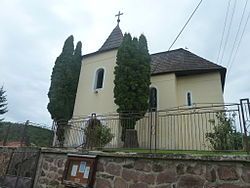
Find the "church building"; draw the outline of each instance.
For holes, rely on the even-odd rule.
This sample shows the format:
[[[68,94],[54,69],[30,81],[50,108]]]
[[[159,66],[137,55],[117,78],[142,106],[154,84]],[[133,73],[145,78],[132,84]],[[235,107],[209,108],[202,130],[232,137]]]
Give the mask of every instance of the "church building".
[[[223,91],[225,82],[226,68],[220,66],[184,49],[179,49],[151,54],[151,93],[156,99],[155,106],[158,110],[162,110],[182,106],[190,107],[195,104],[197,105],[206,103],[223,103]],[[114,86],[114,68],[116,65],[116,56],[118,49],[122,42],[123,35],[118,23],[99,50],[93,53],[87,54],[83,56],[81,70],[75,104],[73,115],[73,118],[89,115],[93,113],[102,114],[112,113],[116,112],[117,107],[114,101],[114,96],[113,92]]]
[[[178,116],[178,110],[175,115],[168,115],[171,110],[180,108],[189,110],[203,105],[224,104],[223,94],[226,72],[226,68],[211,62],[187,50],[181,48],[178,49],[151,54],[151,74],[150,97],[154,99],[153,108],[157,111],[166,113],[161,117],[157,115],[157,121],[148,121],[153,116],[145,115],[145,120],[137,121],[135,128],[137,131],[139,146],[142,148],[150,148],[153,143],[157,144],[157,148],[166,149],[209,149],[206,133],[213,131],[213,127],[208,116],[205,121],[202,116],[191,113],[190,117],[184,115]],[[123,34],[118,23],[98,51],[83,56],[81,69],[76,97],[72,121],[70,122],[80,122],[81,130],[86,124],[86,120],[90,115],[94,113],[103,118],[110,117],[110,114],[116,114],[117,107],[114,101],[114,68],[116,65],[116,57],[118,49],[121,44],[123,39]],[[122,147],[121,134],[122,131],[118,116],[113,119],[107,120],[102,124],[110,127],[114,136],[108,147]],[[67,133],[66,140],[67,145],[76,146],[83,143],[84,134],[72,130]],[[74,141],[68,138],[74,138]]]

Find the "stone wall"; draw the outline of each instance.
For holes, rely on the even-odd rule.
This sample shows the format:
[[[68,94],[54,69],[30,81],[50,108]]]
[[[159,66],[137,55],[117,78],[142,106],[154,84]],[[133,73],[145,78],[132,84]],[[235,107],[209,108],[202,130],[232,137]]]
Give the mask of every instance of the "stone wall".
[[[231,161],[223,161],[223,157],[215,161],[212,156],[210,160],[206,158],[205,159],[199,158],[193,160],[182,158],[184,159],[179,159],[179,157],[174,156],[167,159],[156,159],[124,158],[102,157],[98,160],[98,165],[95,188],[204,188],[245,188],[250,187],[250,163],[235,160]]]
[[[65,186],[61,184],[63,176],[64,169],[67,158],[67,154],[64,152],[59,152],[53,151],[47,152],[49,151],[43,151],[40,156],[39,162],[36,174],[35,184],[34,188],[64,188]]]
[[[250,157],[246,156],[236,157],[237,156],[209,157],[197,157],[185,155],[148,155],[126,154],[90,153],[99,155],[97,168],[96,179],[94,188],[203,188],[245,188],[250,187]],[[34,188],[62,188],[65,186],[61,184],[63,175],[64,168],[67,157],[67,153],[72,153],[72,151],[61,151],[59,152],[54,150],[46,151],[41,152]]]
[[[96,153],[92,153],[98,155],[98,161],[96,177],[94,188],[181,188],[197,188],[201,187],[210,188],[245,188],[250,187],[250,156],[231,156],[213,157],[181,155],[149,155],[127,154]],[[66,160],[67,160],[67,154],[79,152],[75,150],[42,149],[40,156],[36,173],[35,183],[34,188],[64,188],[65,186],[61,184]],[[0,148],[0,176],[4,175],[11,154],[13,149],[9,148]]]

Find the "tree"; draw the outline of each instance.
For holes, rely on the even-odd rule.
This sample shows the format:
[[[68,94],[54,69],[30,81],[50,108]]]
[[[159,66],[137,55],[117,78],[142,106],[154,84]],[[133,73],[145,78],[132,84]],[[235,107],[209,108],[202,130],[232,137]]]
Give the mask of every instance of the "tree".
[[[0,89],[0,115],[1,115],[5,114],[8,110],[7,109],[7,99],[5,93],[7,92],[3,89],[3,85]],[[1,121],[5,118],[0,118],[0,122]]]
[[[72,57],[72,62],[70,66],[70,67],[67,68],[71,70],[70,75],[70,76],[67,81],[69,83],[67,84],[69,87],[69,95],[70,115],[71,113],[70,118],[72,117],[75,101],[76,94],[77,90],[80,73],[81,67],[82,54],[81,50],[82,46],[82,43],[79,41],[76,46],[74,53]]]
[[[115,102],[118,106],[117,112],[119,113],[122,130],[122,134],[121,138],[124,142],[124,147],[138,147],[137,134],[135,130],[134,131],[136,122],[144,116],[148,108],[149,87],[150,83],[150,56],[148,52],[147,42],[144,35],[140,35],[139,42],[137,38],[132,38],[130,34],[125,34],[121,45],[117,53],[117,60],[115,69],[114,74],[115,74],[114,87],[114,94]]]
[[[76,93],[80,71],[81,65],[81,42],[78,42],[75,51],[74,48],[74,42],[73,44],[74,39],[72,35],[66,39],[64,44],[63,49],[61,53],[57,58],[52,72],[51,79],[51,83],[50,88],[48,93],[49,101],[47,108],[51,115],[51,117],[57,124],[57,136],[61,146],[63,146],[64,138],[65,127],[67,126],[68,122],[72,117]]]

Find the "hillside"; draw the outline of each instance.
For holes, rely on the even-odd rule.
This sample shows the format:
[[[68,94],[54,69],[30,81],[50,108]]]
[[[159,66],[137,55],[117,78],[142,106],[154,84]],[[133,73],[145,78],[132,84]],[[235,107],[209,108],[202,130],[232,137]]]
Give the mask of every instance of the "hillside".
[[[51,145],[53,137],[53,131],[50,130],[45,128],[29,125],[26,130],[26,135],[25,141],[28,145],[45,147]],[[8,135],[7,142],[20,141],[23,132],[24,124],[19,123],[5,122],[0,122],[0,142],[3,142],[6,136],[8,128],[9,126],[9,133]]]

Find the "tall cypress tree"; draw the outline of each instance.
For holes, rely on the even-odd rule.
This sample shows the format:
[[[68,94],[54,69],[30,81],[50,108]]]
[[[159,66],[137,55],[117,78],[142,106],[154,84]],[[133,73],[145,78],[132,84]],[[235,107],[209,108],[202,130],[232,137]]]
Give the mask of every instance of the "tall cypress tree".
[[[57,124],[57,135],[61,146],[63,145],[64,137],[65,127],[72,116],[74,105],[75,98],[80,71],[81,61],[81,43],[79,42],[74,52],[74,45],[73,43],[74,39],[72,35],[66,39],[64,44],[63,49],[61,53],[57,58],[52,72],[51,79],[51,83],[50,88],[48,93],[49,101],[47,108],[51,115],[51,117]]]
[[[67,80],[69,81],[68,85],[70,86],[69,91],[70,89],[70,95],[69,100],[70,98],[70,102],[71,108],[70,106],[71,111],[71,115],[72,117],[74,107],[76,94],[77,90],[80,73],[81,69],[82,51],[81,52],[82,47],[82,43],[79,41],[76,46],[72,59],[72,62],[69,68],[70,70],[71,68],[71,78]]]
[[[7,99],[5,93],[7,92],[3,89],[3,85],[0,89],[0,115],[1,115],[5,114],[8,110],[7,109]],[[4,120],[2,119],[4,118],[0,118],[0,121]]]
[[[114,71],[115,77],[114,83],[115,85],[114,90],[114,94],[115,102],[118,106],[117,112],[119,113],[121,121],[122,129],[122,141],[125,141],[125,145],[127,146],[125,137],[127,129],[134,129],[136,122],[144,116],[148,108],[149,87],[150,83],[150,56],[148,52],[147,43],[145,36],[141,35],[139,39],[135,38],[132,39],[131,34],[125,34],[121,45],[119,49],[118,49],[116,66]],[[137,145],[136,143],[131,143],[133,147]]]

